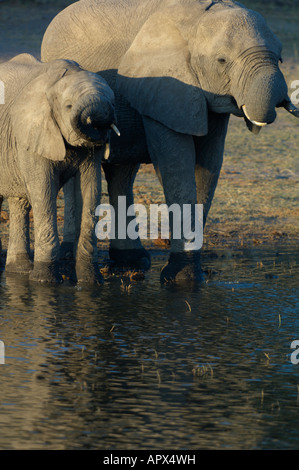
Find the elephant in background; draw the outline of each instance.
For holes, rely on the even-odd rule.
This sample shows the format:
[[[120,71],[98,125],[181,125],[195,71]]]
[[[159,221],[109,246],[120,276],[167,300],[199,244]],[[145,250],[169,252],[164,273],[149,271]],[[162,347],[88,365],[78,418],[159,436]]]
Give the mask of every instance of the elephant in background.
[[[230,113],[243,118],[249,130],[256,134],[265,126],[276,119],[276,107],[284,107],[298,117],[298,111],[291,105],[284,77],[279,67],[282,49],[281,43],[269,28],[261,15],[233,1],[186,0],[82,0],[71,5],[57,15],[46,30],[42,43],[41,54],[44,61],[60,58],[77,60],[85,69],[102,74],[115,93],[120,137],[112,136],[109,160],[103,166],[108,185],[110,201],[117,215],[118,196],[125,195],[129,206],[133,203],[133,183],[139,164],[152,162],[163,187],[167,205],[202,204],[204,224],[212,202],[222,164],[225,140]],[[172,234],[169,260],[161,273],[161,281],[180,280],[201,280],[200,250],[187,251],[184,236],[176,240]],[[110,242],[110,257],[121,264],[149,265],[149,257],[139,240],[121,239],[117,237]],[[72,201],[72,191],[70,187],[68,200]]]
[[[0,65],[0,77],[5,86],[5,104],[0,106],[0,203],[4,197],[8,199],[10,215],[10,227],[6,266],[6,273],[29,273],[30,280],[46,282],[61,282],[61,276],[58,269],[59,242],[57,228],[56,202],[58,191],[70,178],[75,177],[76,196],[73,209],[76,223],[76,239],[75,248],[77,282],[101,282],[101,277],[96,259],[94,234],[95,220],[95,210],[100,200],[101,183],[100,166],[101,154],[104,150],[110,133],[110,127],[115,121],[114,94],[103,78],[96,74],[83,70],[76,62],[64,60],[56,60],[49,63],[42,63],[29,54],[22,54]],[[29,255],[29,212],[32,206],[33,211],[35,239],[33,267]],[[96,145],[99,152],[92,152]]]

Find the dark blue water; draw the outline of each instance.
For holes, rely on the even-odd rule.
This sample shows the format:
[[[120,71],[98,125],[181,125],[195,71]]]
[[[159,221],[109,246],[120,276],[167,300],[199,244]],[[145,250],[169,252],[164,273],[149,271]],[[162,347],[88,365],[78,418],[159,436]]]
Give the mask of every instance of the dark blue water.
[[[291,343],[299,338],[299,295],[298,248],[293,246],[276,249],[235,252],[221,249],[205,255],[206,283],[200,287],[159,286],[159,272],[166,259],[166,252],[154,252],[152,267],[143,280],[132,281],[121,275],[109,276],[101,288],[78,288],[67,283],[56,288],[29,283],[26,279],[7,277],[2,273],[0,280],[0,339],[5,343],[5,364],[0,365],[0,449],[7,449],[240,449],[299,449],[299,365],[291,363]]]

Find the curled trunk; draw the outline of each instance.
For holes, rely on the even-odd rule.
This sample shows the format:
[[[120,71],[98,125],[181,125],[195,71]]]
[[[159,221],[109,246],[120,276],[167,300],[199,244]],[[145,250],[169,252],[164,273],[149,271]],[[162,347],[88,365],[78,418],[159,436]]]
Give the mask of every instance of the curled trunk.
[[[78,136],[89,142],[96,144],[102,144],[106,142],[108,137],[108,132],[115,121],[115,114],[114,109],[109,101],[102,97],[97,96],[93,97],[89,96],[81,98],[76,104],[72,112],[71,123],[73,129]]]
[[[263,47],[254,47],[247,50],[240,58],[241,73],[235,75],[233,81],[237,81],[234,86],[238,91],[235,97],[239,108],[243,110],[244,115],[247,126],[252,132],[258,133],[262,126],[273,123],[276,118],[276,108],[282,106],[284,102],[289,101],[287,85],[283,75],[279,68],[277,56]]]
[[[274,122],[276,115],[276,107],[280,106],[287,96],[287,86],[282,73],[278,68],[274,69],[269,70],[265,69],[258,73],[250,83],[244,95],[244,101],[241,106],[245,105],[246,115],[247,119],[254,123],[258,126],[262,126]]]

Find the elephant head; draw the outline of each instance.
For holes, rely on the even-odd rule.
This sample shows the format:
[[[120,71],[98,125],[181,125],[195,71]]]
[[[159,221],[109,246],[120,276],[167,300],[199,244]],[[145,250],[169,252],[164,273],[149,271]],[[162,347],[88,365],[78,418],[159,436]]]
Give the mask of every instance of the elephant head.
[[[188,0],[184,2],[167,2],[167,7],[161,8],[146,21],[121,61],[118,71],[118,87],[130,104],[142,114],[158,121],[170,128],[180,133],[202,136],[208,133],[208,109],[218,113],[231,113],[244,118],[249,129],[256,134],[264,126],[273,122],[276,117],[275,107],[283,106],[298,117],[298,110],[294,109],[287,94],[287,85],[279,67],[281,56],[281,44],[269,28],[261,15],[233,1],[195,1]]]
[[[65,160],[67,146],[89,146],[102,145],[107,142],[109,130],[115,124],[114,93],[103,78],[98,75],[84,70],[75,62],[63,60],[58,60],[45,64],[40,62],[28,55],[21,55],[11,61],[22,63],[32,62],[33,76],[20,92],[17,99],[11,107],[10,115],[18,148],[22,148],[29,152],[54,160]]]

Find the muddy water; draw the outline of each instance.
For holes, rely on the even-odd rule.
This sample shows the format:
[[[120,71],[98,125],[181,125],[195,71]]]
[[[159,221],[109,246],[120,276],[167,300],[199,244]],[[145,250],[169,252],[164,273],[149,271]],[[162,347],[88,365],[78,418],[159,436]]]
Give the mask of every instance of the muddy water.
[[[0,449],[9,449],[289,449],[299,449],[299,365],[291,362],[291,343],[299,338],[299,298],[298,251],[296,247],[233,253],[218,250],[204,258],[208,282],[197,288],[160,287],[159,272],[165,260],[165,253],[156,253],[153,258],[153,267],[144,280],[131,282],[118,276],[110,277],[101,289],[79,289],[66,283],[58,288],[35,285],[23,280],[7,277],[3,272],[0,281],[0,339],[5,343],[5,364],[0,365]]]

